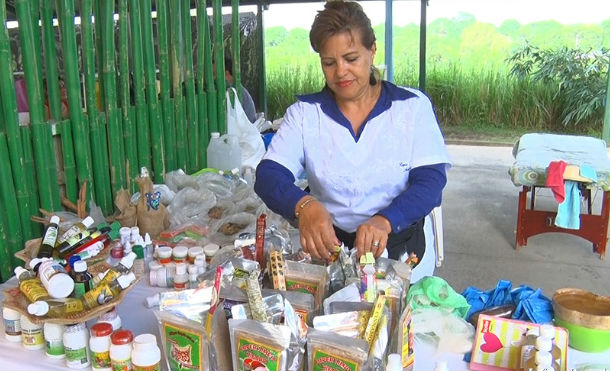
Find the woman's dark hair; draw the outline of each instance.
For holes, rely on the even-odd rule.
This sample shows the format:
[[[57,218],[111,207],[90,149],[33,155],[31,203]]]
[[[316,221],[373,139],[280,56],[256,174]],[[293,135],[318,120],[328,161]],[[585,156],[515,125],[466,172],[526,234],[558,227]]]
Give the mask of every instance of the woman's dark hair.
[[[376,39],[370,20],[364,12],[360,4],[353,1],[336,0],[326,1],[324,10],[318,12],[312,25],[309,36],[312,47],[318,54],[327,39],[339,33],[346,32],[353,38],[353,31],[360,32],[361,41],[364,47],[371,49]]]

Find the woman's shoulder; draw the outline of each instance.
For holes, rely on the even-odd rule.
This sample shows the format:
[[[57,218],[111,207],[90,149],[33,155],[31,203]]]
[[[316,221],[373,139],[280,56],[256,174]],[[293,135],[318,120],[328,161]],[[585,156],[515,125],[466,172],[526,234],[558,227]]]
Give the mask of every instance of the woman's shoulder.
[[[411,98],[425,97],[425,94],[421,91],[415,88],[406,86],[401,86],[385,80],[382,80],[383,88],[391,99],[394,101],[407,100]]]

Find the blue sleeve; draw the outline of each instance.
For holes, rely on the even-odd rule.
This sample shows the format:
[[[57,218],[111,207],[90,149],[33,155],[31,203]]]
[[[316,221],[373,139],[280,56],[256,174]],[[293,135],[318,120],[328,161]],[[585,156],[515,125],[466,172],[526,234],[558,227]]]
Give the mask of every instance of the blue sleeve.
[[[256,193],[271,210],[289,220],[295,220],[294,212],[297,204],[300,199],[309,194],[294,184],[295,180],[294,176],[287,168],[272,160],[264,159],[258,165],[256,171],[256,178],[254,188]]]
[[[386,217],[391,223],[393,231],[397,233],[419,220],[430,213],[432,209],[440,205],[442,198],[442,191],[446,183],[446,164],[436,164],[413,168],[410,172],[408,180],[409,187],[395,198],[390,205],[379,211],[379,215]]]

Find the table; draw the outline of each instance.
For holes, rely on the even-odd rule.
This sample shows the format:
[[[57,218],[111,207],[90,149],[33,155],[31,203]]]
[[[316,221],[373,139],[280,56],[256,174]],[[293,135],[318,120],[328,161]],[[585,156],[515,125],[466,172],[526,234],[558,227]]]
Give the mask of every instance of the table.
[[[136,335],[144,333],[152,333],[160,339],[157,322],[152,309],[148,309],[144,304],[146,297],[165,290],[161,288],[149,287],[147,278],[143,278],[129,293],[124,300],[118,307],[118,311],[122,320],[123,328],[129,329]],[[8,342],[3,335],[0,338],[0,370],[27,371],[38,371],[42,370],[55,371],[73,370],[65,366],[65,360],[51,359],[44,355],[44,350],[30,351],[24,349],[21,344]],[[437,361],[443,360],[447,362],[449,370],[455,371],[462,370],[469,370],[468,364],[464,362],[462,354],[438,354],[428,346],[416,343],[415,349],[416,355],[414,370],[433,370]],[[581,352],[570,348],[568,354],[568,370],[574,369],[578,365],[585,363],[600,365],[605,365],[606,369],[610,371],[610,350],[595,354]],[[0,293],[6,289],[18,285],[14,277],[0,286]],[[164,363],[161,370],[165,370]],[[2,326],[2,334],[5,332]]]
[[[605,142],[596,138],[580,136],[547,134],[532,133],[523,135],[515,145],[513,151],[515,162],[509,170],[513,183],[523,187],[519,194],[515,249],[525,246],[529,237],[543,233],[554,232],[569,233],[583,238],[593,243],[593,251],[600,254],[601,259],[605,258],[606,247],[608,239],[608,225],[610,217],[610,165]],[[585,185],[581,183],[582,196],[587,200],[587,208],[586,213],[580,213],[580,229],[565,229],[553,225],[557,212],[536,209],[535,196],[537,187],[546,187],[546,172],[550,161],[564,161],[570,165],[582,166],[587,165],[594,169],[598,178],[597,182]],[[602,193],[602,205],[600,214],[593,214],[591,188],[601,189]],[[529,207],[527,206],[528,193],[531,193]]]

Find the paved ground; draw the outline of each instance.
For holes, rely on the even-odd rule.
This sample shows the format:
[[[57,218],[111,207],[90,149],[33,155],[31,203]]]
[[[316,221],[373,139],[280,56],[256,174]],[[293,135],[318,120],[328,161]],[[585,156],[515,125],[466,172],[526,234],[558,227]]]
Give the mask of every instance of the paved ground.
[[[610,295],[610,253],[606,260],[601,260],[598,254],[592,253],[592,245],[586,240],[563,233],[549,233],[529,238],[528,245],[518,251],[514,249],[518,193],[520,189],[513,185],[507,172],[513,160],[510,146],[490,146],[448,145],[454,164],[448,175],[448,183],[445,189],[443,203],[443,217],[445,260],[435,273],[448,281],[456,291],[461,292],[469,285],[484,289],[494,288],[500,278],[513,281],[513,287],[523,284],[543,289],[544,294],[551,297],[556,289],[566,287],[577,287],[603,295]],[[543,190],[537,196],[537,205],[556,211],[557,205],[549,192]],[[595,197],[595,211],[599,212],[600,196]]]

